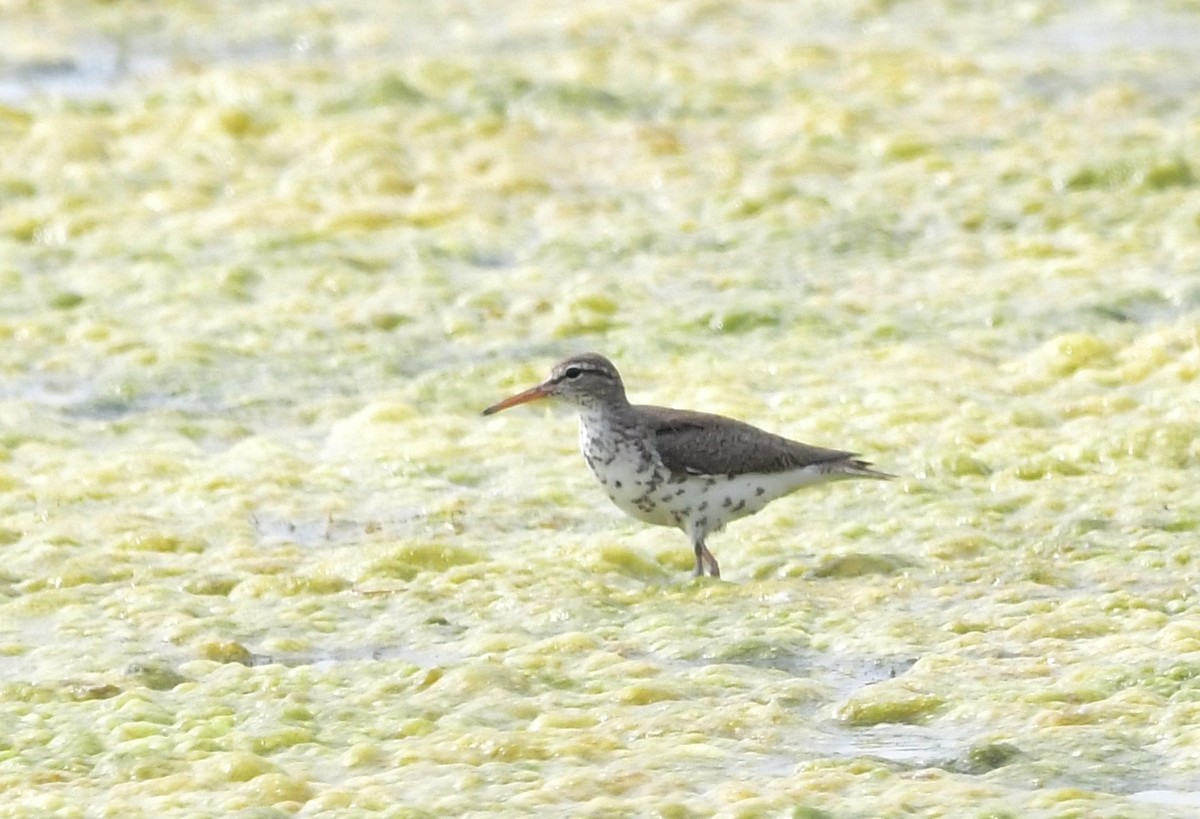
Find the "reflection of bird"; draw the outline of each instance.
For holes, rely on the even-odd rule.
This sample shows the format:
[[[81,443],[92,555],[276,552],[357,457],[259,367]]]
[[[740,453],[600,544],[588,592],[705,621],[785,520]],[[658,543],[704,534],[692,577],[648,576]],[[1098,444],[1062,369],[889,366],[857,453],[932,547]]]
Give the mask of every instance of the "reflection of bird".
[[[850,452],[815,447],[783,438],[736,420],[717,415],[629,403],[618,371],[608,359],[596,353],[583,353],[558,362],[544,382],[483,410],[484,416],[537,399],[554,398],[572,404],[580,413],[580,443],[585,460],[612,500],[624,513],[650,524],[678,527],[691,538],[696,558],[695,574],[719,577],[719,565],[704,542],[708,534],[733,521],[758,511],[772,501],[805,486],[850,478],[888,479],[894,476],[876,470]]]

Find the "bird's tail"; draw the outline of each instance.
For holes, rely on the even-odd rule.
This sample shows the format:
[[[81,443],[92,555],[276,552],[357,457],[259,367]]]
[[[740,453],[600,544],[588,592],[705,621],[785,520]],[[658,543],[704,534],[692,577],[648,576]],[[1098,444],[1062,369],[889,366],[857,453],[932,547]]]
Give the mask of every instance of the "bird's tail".
[[[874,469],[869,461],[856,458],[848,458],[843,460],[832,462],[827,465],[830,474],[838,477],[851,478],[859,478],[881,480],[889,480],[894,479],[898,476]]]

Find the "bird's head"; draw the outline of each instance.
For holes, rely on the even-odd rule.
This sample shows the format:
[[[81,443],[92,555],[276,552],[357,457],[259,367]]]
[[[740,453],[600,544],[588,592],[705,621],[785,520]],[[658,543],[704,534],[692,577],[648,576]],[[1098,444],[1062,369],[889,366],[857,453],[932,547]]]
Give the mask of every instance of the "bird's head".
[[[622,404],[626,401],[624,388],[619,374],[613,363],[605,357],[596,353],[584,353],[565,358],[553,367],[548,377],[540,384],[506,399],[484,410],[482,415],[490,415],[517,405],[547,398],[557,399],[582,409],[611,404]]]

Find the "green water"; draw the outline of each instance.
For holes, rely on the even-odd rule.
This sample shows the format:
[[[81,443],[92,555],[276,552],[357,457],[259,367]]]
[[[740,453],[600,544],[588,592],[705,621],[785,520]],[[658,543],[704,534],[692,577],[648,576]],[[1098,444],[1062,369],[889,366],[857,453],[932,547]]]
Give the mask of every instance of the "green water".
[[[0,816],[453,815],[480,812],[688,816],[1188,817],[1200,802],[1200,606],[1196,596],[1200,409],[1200,9],[1193,3],[669,3],[582,3],[17,3],[5,8],[0,51]],[[539,380],[559,355],[592,348],[616,360],[635,400],[727,413],[806,442],[855,450],[901,479],[813,489],[781,501],[709,540],[725,579],[693,581],[686,537],[621,518],[585,470],[568,413],[528,407],[483,420],[478,410]]]

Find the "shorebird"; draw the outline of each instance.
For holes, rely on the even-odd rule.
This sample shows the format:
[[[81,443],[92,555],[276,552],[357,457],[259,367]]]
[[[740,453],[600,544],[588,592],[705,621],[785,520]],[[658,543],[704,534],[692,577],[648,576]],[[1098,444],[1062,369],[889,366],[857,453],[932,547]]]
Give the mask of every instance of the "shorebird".
[[[790,440],[736,420],[713,414],[629,403],[619,372],[609,359],[594,352],[567,357],[555,365],[544,382],[482,410],[485,416],[535,400],[553,398],[574,406],[580,416],[580,446],[586,462],[614,504],[629,516],[647,523],[679,528],[690,538],[695,554],[695,575],[720,577],[719,564],[705,544],[707,536],[735,520],[751,515],[776,499],[806,486],[851,478],[889,479],[895,476],[876,470],[852,452],[822,448]]]

